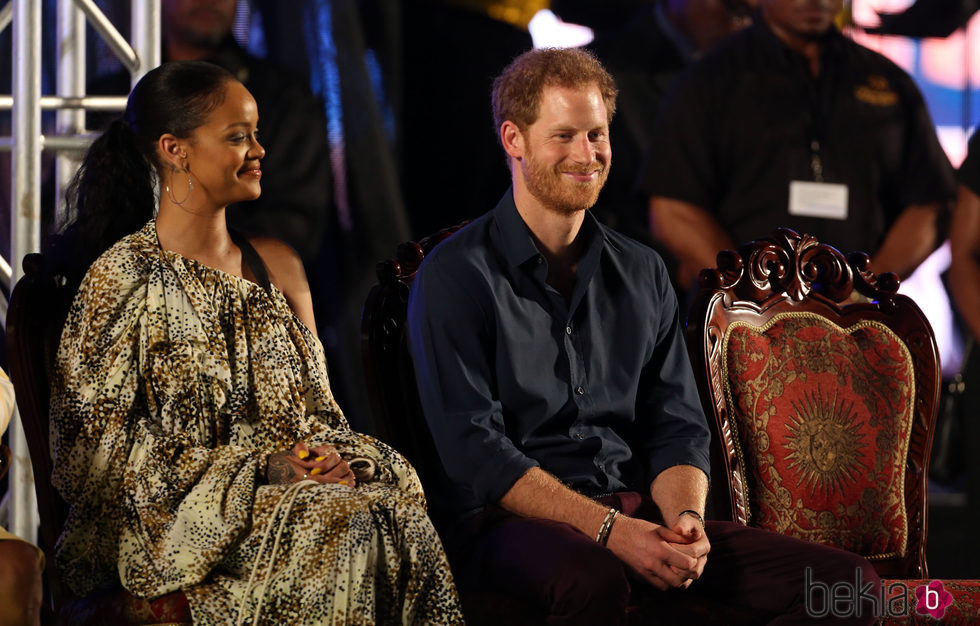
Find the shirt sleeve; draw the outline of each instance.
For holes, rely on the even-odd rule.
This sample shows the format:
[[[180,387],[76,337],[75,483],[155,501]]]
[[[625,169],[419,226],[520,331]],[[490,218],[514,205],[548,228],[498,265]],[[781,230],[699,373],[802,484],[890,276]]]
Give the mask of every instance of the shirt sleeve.
[[[418,272],[409,298],[408,315],[409,339],[423,411],[443,466],[456,487],[479,505],[495,504],[527,470],[539,464],[519,450],[506,434],[501,403],[494,389],[492,331],[486,314],[471,289],[476,281],[463,280],[455,268],[447,268],[440,258],[431,257]]]
[[[681,200],[711,211],[717,205],[719,178],[717,171],[717,151],[712,130],[715,126],[710,106],[712,96],[695,71],[683,74],[668,94],[655,124],[635,185],[636,190],[647,197],[660,196]]]
[[[711,435],[703,411],[683,337],[678,304],[663,264],[659,260],[653,267],[654,287],[650,290],[656,300],[654,305],[660,312],[653,354],[641,372],[637,400],[637,438],[631,445],[646,471],[646,485],[650,484],[663,470],[676,465],[689,465],[699,468],[710,478],[709,448]]]
[[[969,142],[966,158],[962,163],[957,173],[958,181],[976,194],[980,196],[980,132],[974,132]]]
[[[938,139],[935,128],[921,94],[908,75],[902,75],[908,109],[906,134],[901,167],[898,178],[894,181],[895,187],[898,191],[898,206],[900,211],[915,204],[945,203],[955,197],[956,185],[954,173],[947,156]]]

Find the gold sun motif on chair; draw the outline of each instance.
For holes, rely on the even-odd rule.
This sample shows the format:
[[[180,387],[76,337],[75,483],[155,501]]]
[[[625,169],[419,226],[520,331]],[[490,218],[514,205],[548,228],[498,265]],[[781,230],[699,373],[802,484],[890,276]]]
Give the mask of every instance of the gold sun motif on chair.
[[[860,425],[856,423],[853,404],[839,399],[836,394],[831,398],[812,389],[801,401],[792,403],[795,415],[790,418],[785,446],[791,451],[787,456],[790,469],[798,474],[797,486],[806,483],[812,493],[818,489],[826,495],[834,491],[843,492],[847,484],[853,483],[862,472],[868,471],[868,467],[862,462],[862,448],[867,446],[862,441]]]

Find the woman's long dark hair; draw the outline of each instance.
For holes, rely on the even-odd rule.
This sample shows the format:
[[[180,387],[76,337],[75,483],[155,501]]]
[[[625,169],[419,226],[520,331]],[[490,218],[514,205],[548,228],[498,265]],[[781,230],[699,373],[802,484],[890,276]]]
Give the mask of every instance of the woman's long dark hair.
[[[55,273],[63,275],[74,292],[92,262],[119,239],[138,230],[153,216],[157,201],[154,190],[157,175],[163,165],[158,157],[156,145],[161,135],[168,133],[184,139],[205,122],[208,115],[223,102],[226,82],[236,79],[223,68],[206,62],[184,61],[167,63],[147,73],[131,91],[123,116],[112,122],[102,135],[91,145],[66,192],[68,223],[54,241],[48,254],[54,264]]]

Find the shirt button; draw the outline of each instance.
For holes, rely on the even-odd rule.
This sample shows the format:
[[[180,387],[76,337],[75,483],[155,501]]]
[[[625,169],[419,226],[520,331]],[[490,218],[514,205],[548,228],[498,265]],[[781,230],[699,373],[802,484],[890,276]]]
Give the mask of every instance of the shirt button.
[[[541,264],[545,261],[544,260],[542,256],[538,256],[536,259],[537,264]]]
[[[565,330],[566,334],[571,335],[572,333],[572,329],[570,325],[568,326],[566,326]]]
[[[580,386],[575,389],[575,393],[579,395],[583,395],[585,392],[584,388]]]
[[[583,440],[585,437],[583,433],[580,432],[575,434],[575,438],[580,439],[578,440]]]

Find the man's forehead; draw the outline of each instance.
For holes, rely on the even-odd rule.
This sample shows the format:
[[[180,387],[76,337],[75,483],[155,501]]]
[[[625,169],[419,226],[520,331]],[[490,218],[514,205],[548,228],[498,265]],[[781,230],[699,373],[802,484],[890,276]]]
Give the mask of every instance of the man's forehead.
[[[568,110],[583,107],[583,101],[587,101],[587,107],[599,109],[605,114],[606,107],[598,86],[595,83],[569,86],[559,85],[547,85],[542,88],[538,109],[538,119],[544,112],[554,112]]]

